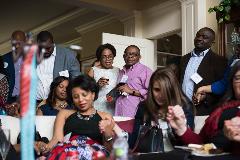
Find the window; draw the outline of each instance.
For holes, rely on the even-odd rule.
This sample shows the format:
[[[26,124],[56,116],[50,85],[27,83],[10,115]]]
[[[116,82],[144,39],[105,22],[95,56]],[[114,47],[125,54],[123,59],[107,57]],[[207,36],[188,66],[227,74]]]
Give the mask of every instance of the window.
[[[178,34],[174,34],[172,35],[171,35],[157,39],[157,68],[165,67],[166,65],[174,63],[175,64],[178,66],[180,62],[180,59],[182,55],[182,39],[180,35]]]

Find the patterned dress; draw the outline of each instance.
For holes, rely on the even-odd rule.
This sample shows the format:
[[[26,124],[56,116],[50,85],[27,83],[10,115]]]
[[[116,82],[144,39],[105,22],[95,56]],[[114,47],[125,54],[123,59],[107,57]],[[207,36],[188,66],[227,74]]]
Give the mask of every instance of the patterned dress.
[[[9,89],[8,80],[7,82],[7,77],[4,75],[0,73],[0,107],[1,107],[6,103],[8,95]]]
[[[112,115],[114,114],[115,110],[115,104],[113,103],[108,103],[107,100],[106,95],[116,86],[117,82],[117,80],[119,72],[119,68],[115,67],[114,67],[111,69],[103,69],[96,67],[92,67],[92,68],[94,72],[94,78],[96,81],[96,82],[102,77],[109,79],[109,84],[101,88],[98,95],[98,99],[96,101],[95,99],[94,105],[95,109],[101,111],[109,113]]]
[[[47,157],[48,160],[62,159],[66,159],[67,155],[69,151],[77,151],[77,153],[78,159],[83,160],[96,160],[100,158],[105,158],[109,156],[109,152],[108,151],[102,144],[103,136],[100,132],[98,125],[99,123],[102,119],[98,113],[96,112],[89,116],[79,114],[81,113],[75,112],[66,119],[64,127],[64,134],[65,136],[70,133],[71,133],[71,138],[63,143],[58,143],[50,153]]]

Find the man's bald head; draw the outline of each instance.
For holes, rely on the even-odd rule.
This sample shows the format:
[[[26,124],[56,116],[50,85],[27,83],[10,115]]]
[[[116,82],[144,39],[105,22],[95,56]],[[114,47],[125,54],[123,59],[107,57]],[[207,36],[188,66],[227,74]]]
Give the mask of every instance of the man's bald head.
[[[15,58],[14,56],[14,61],[17,60],[18,57],[21,56],[22,52],[23,54],[23,47],[26,41],[26,37],[24,32],[22,31],[18,30],[16,31],[15,31],[12,33],[11,40],[12,47],[14,48]]]
[[[26,37],[24,32],[19,30],[13,32],[11,37],[13,41],[14,40],[17,41],[21,41],[25,42],[26,41]]]

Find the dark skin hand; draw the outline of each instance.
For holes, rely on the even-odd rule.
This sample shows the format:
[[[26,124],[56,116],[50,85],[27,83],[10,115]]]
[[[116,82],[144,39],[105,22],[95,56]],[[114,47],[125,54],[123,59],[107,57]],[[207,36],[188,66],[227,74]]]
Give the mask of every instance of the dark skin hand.
[[[109,84],[109,79],[102,77],[97,81],[99,82],[97,82],[100,87],[102,87]]]

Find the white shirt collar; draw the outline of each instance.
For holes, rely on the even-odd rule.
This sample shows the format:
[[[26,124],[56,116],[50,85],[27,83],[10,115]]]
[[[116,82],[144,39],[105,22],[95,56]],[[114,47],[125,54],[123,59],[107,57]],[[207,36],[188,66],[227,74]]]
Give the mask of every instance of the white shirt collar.
[[[203,56],[203,57],[207,54],[210,49],[209,47],[208,49],[207,49],[203,51],[198,55],[195,53],[195,50],[192,51],[191,56],[195,57],[199,57]]]

